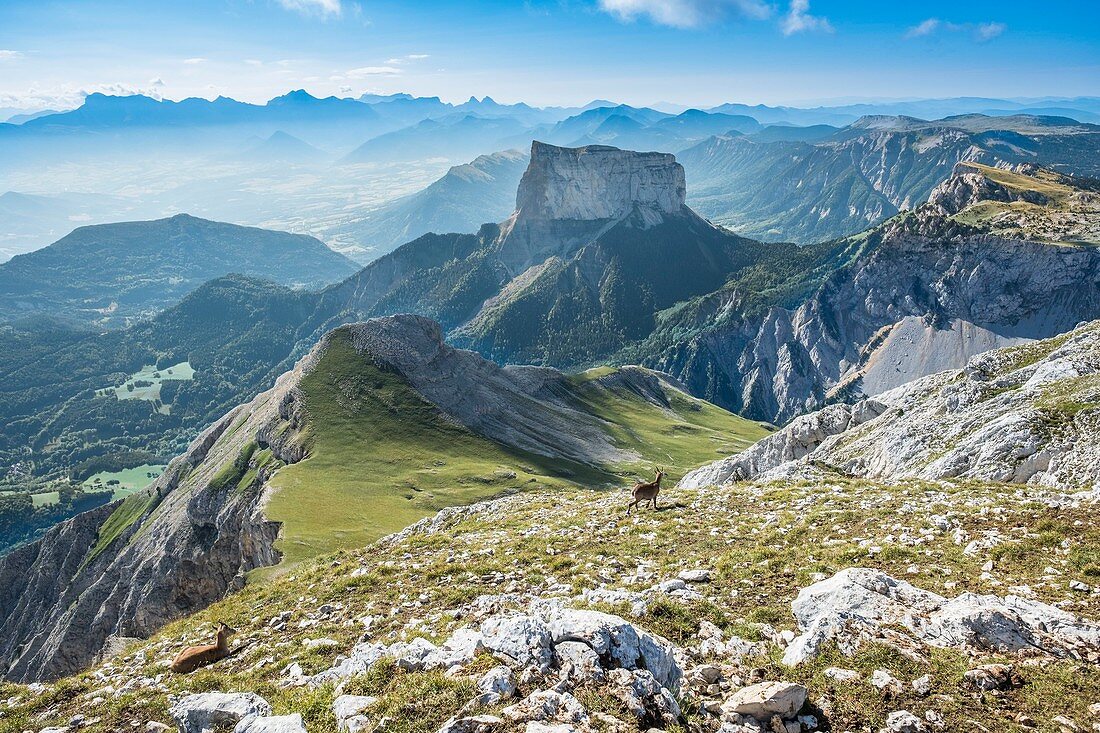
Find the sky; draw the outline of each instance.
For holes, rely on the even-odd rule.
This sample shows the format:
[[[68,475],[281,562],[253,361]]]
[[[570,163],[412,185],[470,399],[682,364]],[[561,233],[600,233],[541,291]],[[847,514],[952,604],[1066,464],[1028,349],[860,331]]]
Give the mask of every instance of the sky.
[[[660,102],[702,107],[728,102],[780,104],[954,96],[1017,97],[1100,95],[1100,2],[1094,0],[1029,2],[853,0],[443,0],[104,0],[0,0],[0,109],[73,108],[89,92],[142,93],[169,99],[224,96],[257,103],[300,87],[318,96],[404,92],[458,102],[474,96],[539,105],[580,105],[599,98],[641,106]]]

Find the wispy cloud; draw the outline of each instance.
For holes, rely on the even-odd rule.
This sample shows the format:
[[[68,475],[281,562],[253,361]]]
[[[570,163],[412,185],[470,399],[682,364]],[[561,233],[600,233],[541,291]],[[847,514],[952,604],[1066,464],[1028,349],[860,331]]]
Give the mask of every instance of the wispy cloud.
[[[1007,30],[1007,26],[1000,22],[966,23],[955,23],[935,18],[929,18],[910,28],[905,33],[905,38],[913,38],[930,37],[942,32],[947,33],[970,33],[976,41],[983,42],[991,40],[1001,35]]]
[[[791,35],[802,32],[817,31],[829,33],[833,32],[833,28],[827,18],[809,14],[809,0],[791,0],[788,11],[782,18],[780,22],[780,27],[784,35]]]
[[[981,41],[991,40],[1003,34],[1007,28],[1006,24],[999,22],[987,22],[978,24],[975,31],[976,37]]]
[[[323,17],[337,17],[343,14],[342,0],[278,0],[279,4],[286,9],[309,15],[317,15]]]
[[[18,59],[23,57],[23,54],[17,51],[11,50],[0,49],[0,62],[14,60]]]
[[[390,76],[402,73],[402,70],[394,66],[366,66],[348,70],[345,75],[347,78],[356,79],[365,78],[373,76]]]
[[[697,28],[720,20],[730,14],[751,19],[762,20],[772,16],[774,8],[761,0],[598,0],[598,8],[623,21],[632,21],[644,17],[657,24],[678,28]]]
[[[183,63],[187,65],[197,65],[206,62],[206,58],[197,57],[185,59],[184,58]]]
[[[423,60],[431,57],[427,54],[408,54],[401,57],[390,58],[385,61],[385,65],[400,65],[415,61]]]

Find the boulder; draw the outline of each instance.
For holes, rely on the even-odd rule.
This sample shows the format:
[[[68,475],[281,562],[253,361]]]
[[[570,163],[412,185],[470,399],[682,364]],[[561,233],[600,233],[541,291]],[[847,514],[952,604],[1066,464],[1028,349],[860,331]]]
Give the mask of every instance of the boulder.
[[[352,695],[340,695],[333,702],[332,711],[337,723],[337,728],[340,733],[359,733],[368,729],[370,722],[368,718],[364,713],[370,706],[377,702],[378,698],[372,696]]]
[[[509,667],[501,665],[494,668],[485,673],[477,682],[477,689],[481,694],[493,696],[493,702],[514,697],[517,689],[513,672]]]
[[[640,728],[657,727],[663,729],[680,723],[681,711],[674,695],[657,681],[653,675],[646,670],[630,670],[618,669],[609,674],[609,690],[637,717]]]
[[[808,691],[804,686],[794,683],[778,681],[766,681],[743,688],[735,692],[724,701],[722,708],[724,713],[734,713],[744,716],[750,716],[759,720],[769,720],[774,714],[786,719],[794,717],[801,708],[807,699]]]
[[[544,672],[549,669],[553,660],[550,631],[540,618],[524,615],[496,616],[485,621],[481,627],[481,642],[485,648],[495,655],[523,667],[535,667]]]
[[[599,657],[593,649],[584,642],[576,641],[564,641],[554,645],[554,649],[557,666],[573,681],[577,683],[592,682],[603,682],[605,675]]]
[[[281,716],[261,716],[251,715],[244,718],[233,728],[233,733],[307,733],[302,716],[298,714]]]
[[[558,608],[547,611],[547,625],[555,644],[567,641],[579,641],[588,645],[601,658],[603,668],[647,669],[661,685],[676,692],[683,674],[673,655],[674,647],[668,640],[637,628],[629,622],[615,615],[595,611]]]
[[[219,726],[234,725],[248,716],[266,716],[272,713],[271,705],[263,698],[253,693],[237,693],[207,692],[185,696],[170,707],[169,713],[181,733],[203,733]]]
[[[312,676],[309,681],[311,685],[320,685],[326,682],[342,680],[354,676],[366,673],[370,668],[387,654],[388,649],[387,645],[367,641],[355,645],[347,657],[338,658],[336,663],[330,668]]]

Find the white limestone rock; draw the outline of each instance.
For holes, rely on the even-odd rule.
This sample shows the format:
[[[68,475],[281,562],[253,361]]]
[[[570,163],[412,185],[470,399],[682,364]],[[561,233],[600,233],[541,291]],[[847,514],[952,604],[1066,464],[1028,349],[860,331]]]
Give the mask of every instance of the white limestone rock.
[[[543,620],[534,616],[522,615],[492,617],[483,623],[480,630],[482,643],[486,649],[495,655],[523,667],[534,667],[543,672],[547,671],[553,662],[552,641],[550,632]]]
[[[234,725],[248,716],[269,716],[272,711],[270,704],[263,698],[253,693],[237,693],[207,692],[189,695],[175,702],[169,709],[169,713],[181,733],[203,733],[219,726]]]
[[[786,719],[793,718],[801,708],[807,699],[808,691],[804,686],[794,683],[778,681],[767,681],[742,688],[735,692],[725,700],[722,706],[723,712],[727,714],[732,713],[743,716],[750,716],[759,720],[769,720],[774,714]]]
[[[1081,619],[1066,611],[1029,599],[965,593],[950,600],[873,569],[848,568],[825,580],[802,589],[791,606],[802,633],[786,649],[783,662],[793,666],[813,657],[825,643],[835,641],[843,653],[852,653],[867,638],[877,635],[884,627],[903,626],[915,641],[935,647],[1006,653],[1024,650],[1044,652],[1054,657],[1087,658],[1100,650],[1100,624]]]
[[[308,733],[301,714],[295,714],[280,716],[263,716],[251,715],[244,718],[234,727],[233,733]]]

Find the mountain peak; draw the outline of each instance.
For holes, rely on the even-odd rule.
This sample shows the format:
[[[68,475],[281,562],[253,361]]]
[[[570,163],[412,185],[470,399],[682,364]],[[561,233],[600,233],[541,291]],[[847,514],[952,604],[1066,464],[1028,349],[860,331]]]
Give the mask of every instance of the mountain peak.
[[[624,218],[636,208],[651,209],[660,214],[679,214],[685,205],[686,187],[684,170],[672,154],[635,152],[602,145],[566,148],[535,141],[532,144],[531,161],[520,183],[517,195],[516,218],[531,220],[612,220]]]

